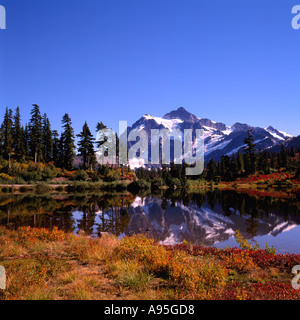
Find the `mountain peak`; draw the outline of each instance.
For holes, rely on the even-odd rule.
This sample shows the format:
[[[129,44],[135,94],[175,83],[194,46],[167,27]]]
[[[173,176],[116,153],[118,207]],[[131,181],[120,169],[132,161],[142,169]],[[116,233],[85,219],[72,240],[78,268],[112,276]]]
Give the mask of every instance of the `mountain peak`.
[[[243,124],[238,122],[236,123],[231,127],[233,131],[247,131],[253,128],[249,125],[247,124]]]
[[[180,107],[176,110],[174,110],[169,113],[168,113],[162,118],[167,119],[180,119],[187,122],[194,122],[199,120],[199,118],[194,115],[186,110],[185,108],[181,107]]]

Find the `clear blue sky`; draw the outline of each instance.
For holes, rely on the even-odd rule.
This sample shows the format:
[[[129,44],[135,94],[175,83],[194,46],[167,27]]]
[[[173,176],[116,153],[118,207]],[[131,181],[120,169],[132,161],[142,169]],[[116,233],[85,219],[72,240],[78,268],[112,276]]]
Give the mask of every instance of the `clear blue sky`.
[[[263,127],[270,125],[294,135],[299,135],[300,105],[300,31],[291,28],[292,15],[291,10],[300,0],[119,0],[0,0],[0,4],[5,6],[7,13],[7,30],[0,30],[0,118],[2,122],[5,106],[15,109],[19,105],[24,122],[28,120],[32,104],[40,105],[41,111],[47,113],[54,129],[61,129],[61,119],[64,113],[70,113],[77,134],[86,120],[94,132],[96,121],[102,121],[110,127],[117,129],[119,120],[127,120],[131,124],[145,113],[161,116],[168,112],[181,106],[200,117],[223,122],[230,126],[237,121]]]

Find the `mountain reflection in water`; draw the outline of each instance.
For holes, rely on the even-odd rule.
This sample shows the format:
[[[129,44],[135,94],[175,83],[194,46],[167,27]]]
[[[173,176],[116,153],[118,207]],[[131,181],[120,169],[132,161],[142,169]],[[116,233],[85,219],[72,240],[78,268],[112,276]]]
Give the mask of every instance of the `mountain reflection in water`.
[[[175,244],[187,241],[193,244],[222,247],[227,246],[237,246],[233,237],[237,229],[248,239],[253,239],[264,247],[265,242],[277,248],[277,252],[283,252],[300,253],[300,247],[296,239],[300,239],[300,227],[299,200],[296,196],[285,199],[277,199],[270,197],[256,197],[231,191],[212,191],[204,193],[186,193],[176,192],[157,195],[134,196],[128,193],[124,194],[90,194],[58,195],[0,195],[0,225],[5,225],[11,228],[15,228],[26,225],[49,228],[56,226],[66,231],[76,233],[80,230],[84,230],[87,235],[97,236],[99,232],[107,232],[120,236],[143,233],[164,244]]]

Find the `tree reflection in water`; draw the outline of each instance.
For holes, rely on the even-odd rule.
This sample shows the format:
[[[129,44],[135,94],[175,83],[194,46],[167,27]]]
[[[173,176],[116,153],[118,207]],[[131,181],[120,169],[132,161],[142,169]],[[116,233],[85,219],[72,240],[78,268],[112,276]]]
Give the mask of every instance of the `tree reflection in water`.
[[[31,194],[13,195],[4,194],[0,196],[0,224],[13,229],[24,226],[51,228],[55,226],[68,232],[76,232],[80,229],[89,235],[97,236],[99,232],[107,232],[119,236],[124,234],[145,233],[162,242],[168,239],[179,242],[185,240],[201,244],[211,245],[218,241],[224,241],[237,229],[241,230],[242,234],[248,238],[273,232],[278,224],[285,222],[296,225],[300,224],[299,205],[299,200],[296,195],[285,199],[272,198],[268,196],[260,197],[233,191],[213,191],[193,193],[187,193],[182,190],[167,191],[156,194],[143,194],[136,196],[129,193],[116,194],[79,194],[35,195]]]

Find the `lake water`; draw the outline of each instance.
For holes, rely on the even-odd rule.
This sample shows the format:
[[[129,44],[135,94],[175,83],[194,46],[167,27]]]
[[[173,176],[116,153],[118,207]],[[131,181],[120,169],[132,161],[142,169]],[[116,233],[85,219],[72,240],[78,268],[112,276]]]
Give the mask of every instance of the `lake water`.
[[[186,241],[196,244],[221,248],[238,246],[234,238],[235,231],[239,230],[244,237],[259,244],[262,249],[266,245],[276,247],[278,254],[287,252],[300,254],[300,206],[299,195],[294,195],[286,199],[252,196],[231,191],[216,191],[214,192],[198,193],[168,192],[157,195],[143,195],[135,196],[131,194],[83,194],[39,195],[0,195],[0,225],[5,225],[13,229],[25,225],[50,228],[54,226],[67,231],[76,233],[80,230],[84,230],[86,234],[96,237],[99,232],[108,232],[121,237],[138,233],[143,233],[164,244],[174,244]]]

